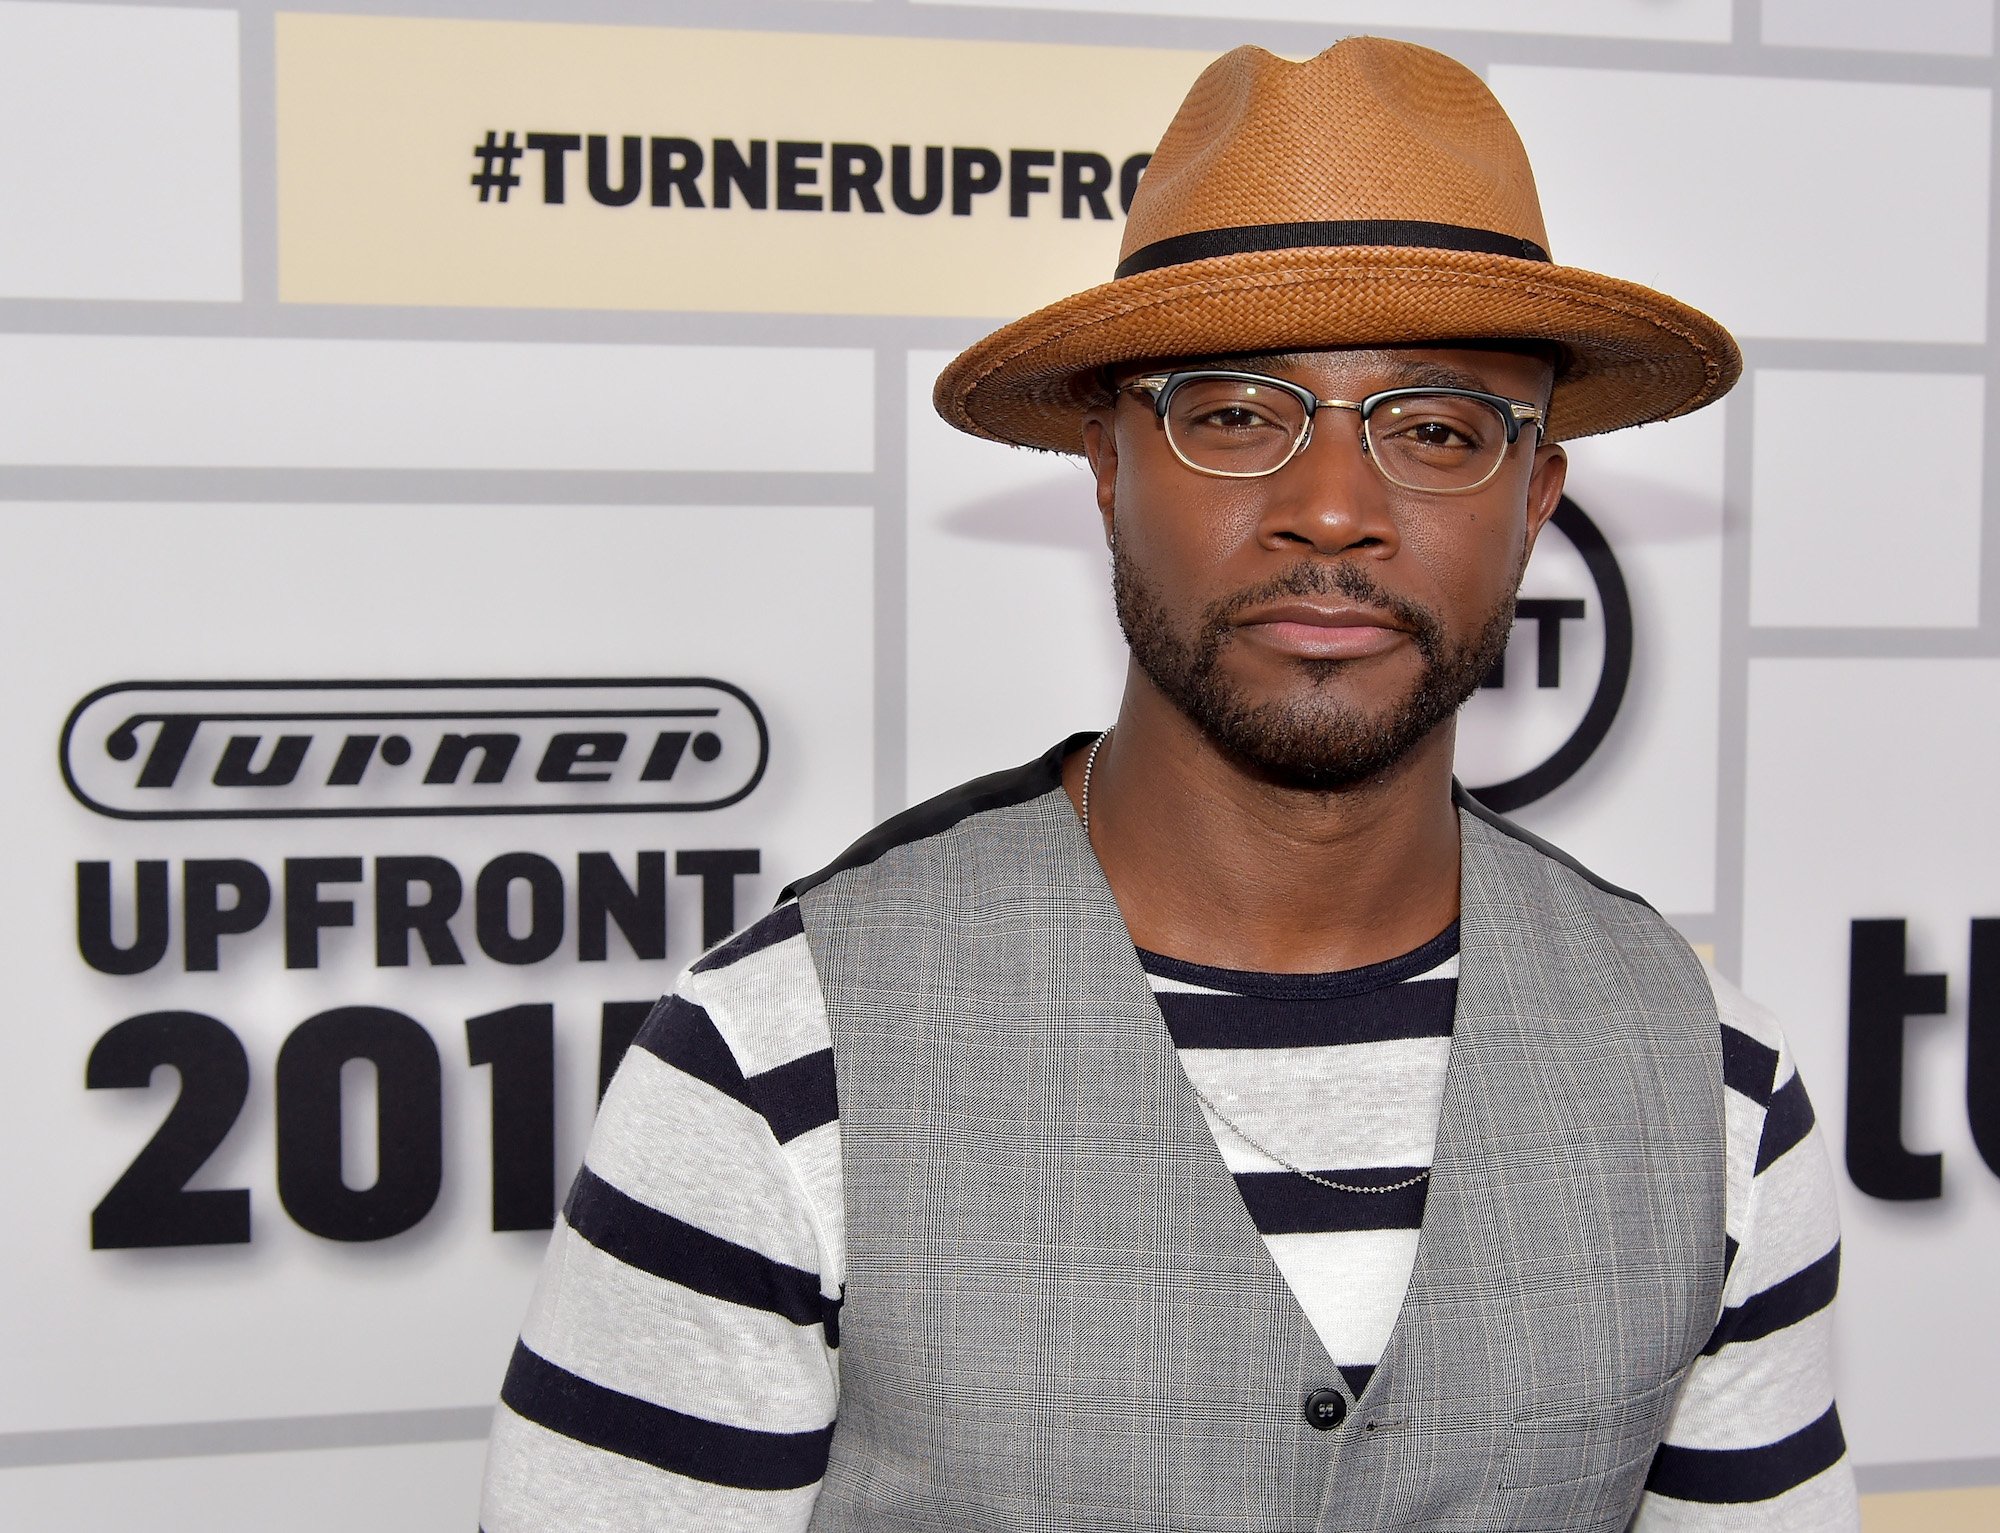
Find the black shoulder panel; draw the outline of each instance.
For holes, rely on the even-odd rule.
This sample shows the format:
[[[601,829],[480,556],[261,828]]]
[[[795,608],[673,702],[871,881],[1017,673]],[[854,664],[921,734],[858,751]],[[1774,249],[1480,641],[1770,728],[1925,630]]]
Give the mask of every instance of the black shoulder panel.
[[[1640,895],[1609,882],[1578,862],[1565,852],[1483,805],[1454,778],[1453,797],[1456,805],[1505,835],[1557,862],[1605,893],[1648,909],[1654,908]]]
[[[897,847],[941,833],[976,813],[1030,801],[1059,787],[1062,761],[1070,754],[1098,736],[1096,730],[1072,735],[1030,763],[975,779],[899,813],[859,839],[829,865],[792,883],[779,896],[780,903],[793,899],[843,871],[872,863]]]

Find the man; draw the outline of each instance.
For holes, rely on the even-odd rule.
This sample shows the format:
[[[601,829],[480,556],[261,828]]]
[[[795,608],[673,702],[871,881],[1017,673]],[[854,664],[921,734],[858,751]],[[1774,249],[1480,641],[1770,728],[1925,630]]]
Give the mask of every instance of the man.
[[[935,398],[954,426],[1089,459],[1133,664],[1115,725],[892,819],[693,969],[654,1013],[611,1089],[505,1385],[489,1464],[486,1533],[542,1528],[1104,1530],[1852,1528],[1858,1524],[1825,1354],[1838,1251],[1829,1174],[1802,1089],[1773,1025],[1703,967],[1658,916],[1454,790],[1454,713],[1503,651],[1524,561],[1562,493],[1565,438],[1685,413],[1728,389],[1740,360],[1715,322],[1657,293],[1552,263],[1519,140],[1477,77],[1429,50],[1360,37],[1299,65],[1243,48],[1201,76],[1146,173],[1115,280],[1008,326],[945,369]]]

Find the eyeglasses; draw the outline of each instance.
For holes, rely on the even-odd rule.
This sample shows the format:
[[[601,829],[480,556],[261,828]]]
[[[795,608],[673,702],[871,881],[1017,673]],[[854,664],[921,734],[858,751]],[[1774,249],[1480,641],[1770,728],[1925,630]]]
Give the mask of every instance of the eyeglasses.
[[[1224,478],[1256,478],[1276,473],[1310,442],[1314,417],[1322,409],[1351,410],[1360,416],[1363,453],[1386,480],[1402,489],[1450,496],[1478,490],[1495,475],[1525,423],[1532,422],[1540,435],[1546,431],[1544,411],[1536,405],[1474,390],[1446,387],[1404,387],[1375,392],[1358,401],[1319,398],[1302,384],[1256,373],[1201,369],[1140,376],[1118,385],[1118,391],[1148,396],[1164,426],[1168,444],[1182,464],[1199,473]]]

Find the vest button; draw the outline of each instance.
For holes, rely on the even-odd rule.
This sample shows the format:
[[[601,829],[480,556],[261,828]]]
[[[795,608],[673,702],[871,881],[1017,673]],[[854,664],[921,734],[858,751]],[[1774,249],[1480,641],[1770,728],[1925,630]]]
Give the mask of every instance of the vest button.
[[[1307,1423],[1318,1430],[1330,1430],[1341,1424],[1347,1413],[1347,1401],[1337,1390],[1322,1387],[1311,1392],[1305,1399],[1304,1412]]]

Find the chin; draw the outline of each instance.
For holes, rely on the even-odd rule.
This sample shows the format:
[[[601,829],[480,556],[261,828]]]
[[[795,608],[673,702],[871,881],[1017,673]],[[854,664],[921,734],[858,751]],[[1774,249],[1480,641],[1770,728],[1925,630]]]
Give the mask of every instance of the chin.
[[[1333,792],[1361,787],[1387,777],[1417,758],[1442,728],[1448,731],[1458,703],[1454,702],[1439,715],[1440,700],[1419,690],[1393,705],[1377,710],[1302,701],[1253,704],[1239,697],[1210,697],[1186,714],[1220,752],[1259,777],[1276,785],[1318,792]]]

